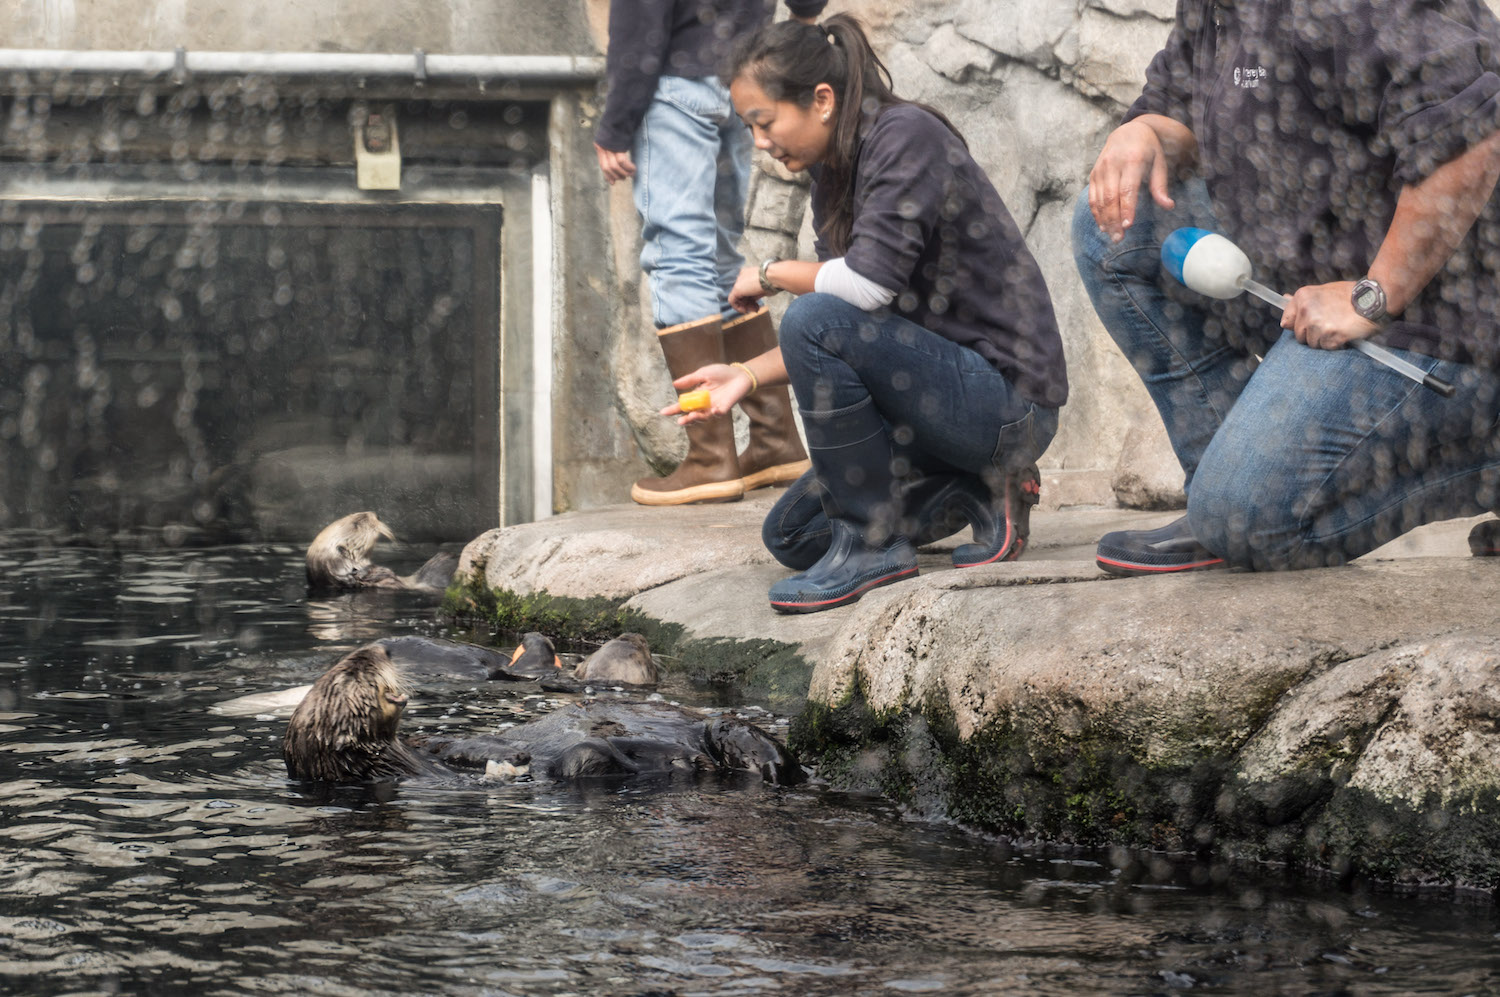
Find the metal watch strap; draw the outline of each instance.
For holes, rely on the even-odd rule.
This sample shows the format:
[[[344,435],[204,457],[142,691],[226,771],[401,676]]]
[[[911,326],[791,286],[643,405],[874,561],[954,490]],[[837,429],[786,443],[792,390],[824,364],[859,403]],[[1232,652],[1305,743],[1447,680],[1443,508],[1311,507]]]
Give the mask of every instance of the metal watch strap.
[[[768,275],[768,268],[772,264],[780,260],[776,258],[768,258],[763,260],[759,267],[759,282],[762,289],[765,294],[773,294],[783,290],[770,282]]]
[[[1388,318],[1386,293],[1380,283],[1369,276],[1366,276],[1355,283],[1351,296],[1351,304],[1357,314],[1369,321],[1378,324],[1384,323]],[[1366,303],[1361,304],[1362,298]]]

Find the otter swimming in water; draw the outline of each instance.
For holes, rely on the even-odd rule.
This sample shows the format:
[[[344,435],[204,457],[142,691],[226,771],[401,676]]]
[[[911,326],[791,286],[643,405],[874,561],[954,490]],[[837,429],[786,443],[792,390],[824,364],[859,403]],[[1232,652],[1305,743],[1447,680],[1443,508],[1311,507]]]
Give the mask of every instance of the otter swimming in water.
[[[620,776],[708,770],[752,772],[775,784],[800,782],[802,770],[784,746],[749,722],[733,717],[711,717],[664,703],[595,702],[567,707],[494,736],[417,738],[410,744],[396,734],[408,698],[402,679],[383,646],[374,643],[346,655],[315,682],[290,719],[283,741],[283,758],[291,778],[342,783],[372,782],[455,769],[479,770],[493,780],[528,772],[534,778],[565,780],[608,775]]]
[[[658,682],[658,669],[646,638],[639,633],[627,632],[606,643],[577,666],[573,674],[576,679],[591,682],[612,682],[629,685],[655,687]]]
[[[562,674],[562,663],[551,640],[541,633],[531,632],[524,635],[521,642],[508,657],[501,651],[480,645],[418,635],[383,638],[375,642],[384,647],[393,662],[407,679],[453,679],[463,681],[481,681],[496,680],[527,681]]]
[[[321,592],[382,588],[441,592],[447,587],[457,566],[458,556],[451,553],[437,553],[412,575],[399,577],[392,569],[371,562],[368,555],[381,537],[395,541],[395,534],[373,512],[365,511],[344,516],[325,527],[309,545],[305,557],[307,582],[310,591]]]
[[[398,673],[383,647],[374,643],[347,654],[315,682],[293,713],[283,740],[283,757],[291,778],[342,783],[377,781],[434,770],[431,761],[413,754],[395,734],[409,697]]]
[[[413,750],[429,752],[446,764],[462,768],[491,769],[491,763],[526,755],[532,777],[567,781],[587,777],[661,774],[677,772],[750,772],[773,784],[794,784],[802,779],[801,768],[785,747],[750,722],[734,717],[708,717],[690,709],[661,702],[600,701],[563,707],[498,735],[460,738],[430,737],[414,743]]]

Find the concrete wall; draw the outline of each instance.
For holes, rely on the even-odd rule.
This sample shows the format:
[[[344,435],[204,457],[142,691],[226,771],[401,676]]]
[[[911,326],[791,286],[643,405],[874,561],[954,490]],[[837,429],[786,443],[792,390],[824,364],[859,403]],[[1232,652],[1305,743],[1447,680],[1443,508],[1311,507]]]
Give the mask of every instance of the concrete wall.
[[[577,2],[554,3],[543,0],[449,0],[443,4],[407,0],[264,0],[252,3],[196,0],[5,0],[0,7],[7,28],[4,46],[16,48],[154,50],[188,49],[234,51],[404,52],[417,48],[436,54],[596,54]]]

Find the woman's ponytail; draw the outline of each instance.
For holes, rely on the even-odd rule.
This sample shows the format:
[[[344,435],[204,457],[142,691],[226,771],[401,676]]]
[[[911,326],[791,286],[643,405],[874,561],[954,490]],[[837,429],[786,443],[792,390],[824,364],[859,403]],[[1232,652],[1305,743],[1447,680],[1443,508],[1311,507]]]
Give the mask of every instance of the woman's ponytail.
[[[789,100],[806,109],[812,105],[817,85],[827,83],[836,95],[836,118],[821,181],[830,191],[829,208],[819,235],[834,255],[843,255],[848,250],[853,224],[852,198],[861,128],[885,107],[908,102],[895,96],[889,71],[877,56],[857,19],[841,12],[814,26],[790,19],[772,24],[741,41],[732,51],[721,77],[729,81],[745,75],[774,100]],[[936,116],[962,140],[962,136],[943,114],[925,105],[918,105]]]

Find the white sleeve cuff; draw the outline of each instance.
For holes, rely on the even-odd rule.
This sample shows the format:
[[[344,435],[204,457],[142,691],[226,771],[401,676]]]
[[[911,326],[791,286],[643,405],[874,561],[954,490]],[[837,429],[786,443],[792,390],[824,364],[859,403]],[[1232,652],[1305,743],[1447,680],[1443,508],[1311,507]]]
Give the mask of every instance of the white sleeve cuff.
[[[871,311],[889,304],[894,299],[896,291],[885,288],[851,270],[842,257],[825,262],[816,274],[814,291],[831,294],[865,311]]]

